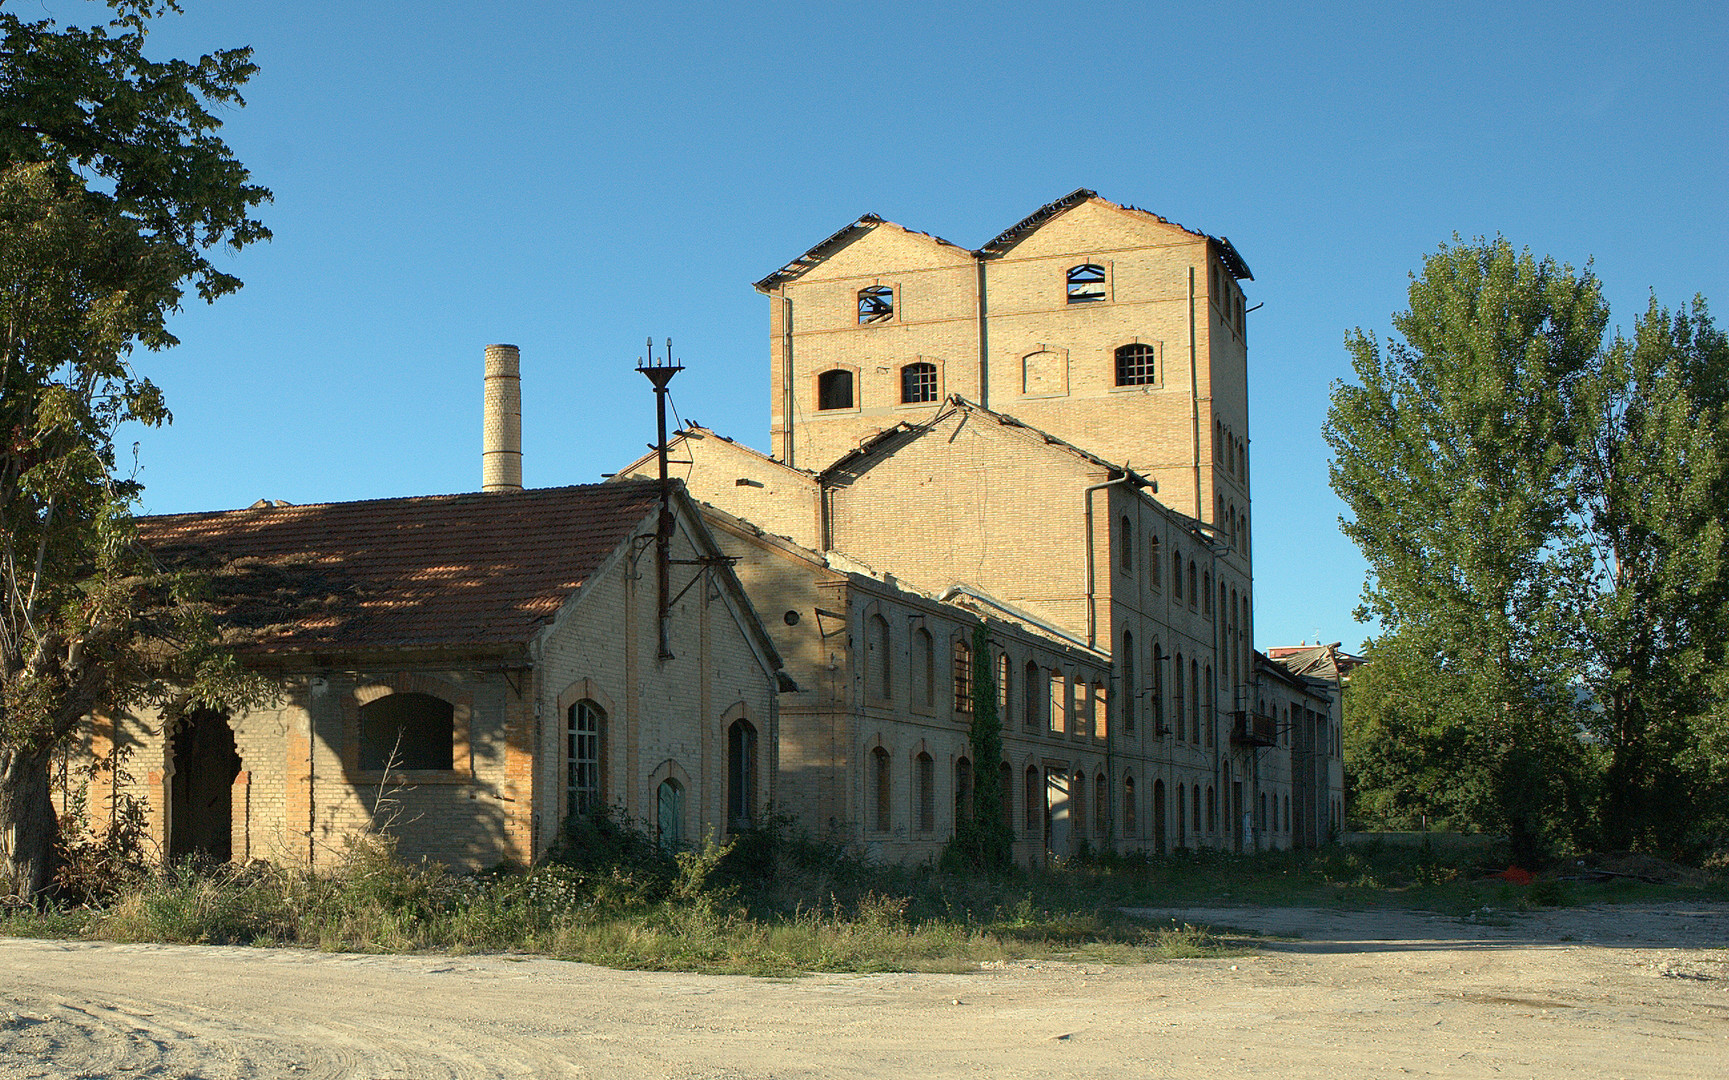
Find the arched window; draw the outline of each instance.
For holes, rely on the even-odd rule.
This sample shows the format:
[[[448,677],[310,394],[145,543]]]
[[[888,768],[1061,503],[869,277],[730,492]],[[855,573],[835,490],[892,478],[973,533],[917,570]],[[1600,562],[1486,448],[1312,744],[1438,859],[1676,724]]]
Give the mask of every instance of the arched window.
[[[1038,729],[1043,721],[1041,706],[1046,694],[1042,679],[1042,671],[1036,661],[1030,660],[1025,664],[1023,685],[1024,703],[1024,726],[1028,729]]]
[[[1197,585],[1197,565],[1192,558],[1188,563],[1187,574],[1187,581],[1188,603],[1191,609],[1195,608],[1199,599]]]
[[[1106,299],[1106,271],[1102,265],[1087,263],[1068,269],[1067,274],[1067,304],[1077,304],[1099,302]]]
[[[974,684],[973,651],[969,642],[962,638],[956,638],[953,643],[953,708],[956,713],[969,714],[973,712],[973,692]]]
[[[1155,384],[1157,380],[1156,351],[1152,345],[1135,343],[1119,347],[1115,352],[1115,363],[1116,385],[1121,386]]]
[[[1201,684],[1198,660],[1191,659],[1189,672],[1191,693],[1190,698],[1190,720],[1191,740],[1196,745],[1200,745],[1202,737],[1201,726],[1202,715],[1201,708]]]
[[[1215,790],[1209,785],[1206,790],[1207,831],[1213,833],[1218,831],[1217,800]]]
[[[1092,684],[1092,710],[1094,718],[1093,736],[1104,740],[1109,734],[1110,717],[1108,703],[1108,689],[1103,681]]]
[[[1288,834],[1291,830],[1291,821],[1290,798],[1288,794],[1283,796],[1283,831]]]
[[[879,745],[871,751],[871,798],[873,813],[872,821],[874,829],[879,832],[888,832],[892,825],[892,808],[891,759],[887,750]]]
[[[1102,838],[1108,834],[1109,803],[1108,780],[1104,773],[1100,772],[1095,776],[1093,797],[1094,801],[1094,833]]]
[[[1265,832],[1268,828],[1268,805],[1266,793],[1261,793],[1259,797],[1259,811],[1257,821],[1257,828]]]
[[[752,827],[757,799],[757,733],[749,722],[741,719],[733,723],[728,730],[728,829],[746,829]]]
[[[1119,564],[1122,571],[1126,574],[1132,573],[1134,562],[1133,557],[1134,535],[1131,522],[1128,516],[1123,516],[1120,520],[1118,543],[1119,547]]]
[[[1230,546],[1234,549],[1238,547],[1237,528],[1237,515],[1234,503],[1228,505],[1227,516],[1227,522]]]
[[[1006,653],[999,653],[996,660],[997,694],[998,721],[1007,722],[1010,692],[1011,663]]]
[[[1183,598],[1183,586],[1182,579],[1183,565],[1181,551],[1173,547],[1172,554],[1172,582],[1173,598],[1180,602]]]
[[[912,681],[914,706],[928,709],[934,707],[934,645],[931,635],[923,627],[914,629],[912,637]]]
[[[1198,836],[1202,831],[1202,794],[1200,784],[1195,784],[1191,790],[1192,816],[1193,830]]]
[[[935,364],[920,361],[906,365],[901,369],[901,403],[920,403],[935,402],[938,398],[937,372]]]
[[[570,706],[567,712],[567,812],[585,815],[601,805],[605,714],[594,701],[583,699]]]
[[[1015,821],[1012,798],[1013,770],[1007,761],[999,763],[999,791],[1003,824],[1012,839]]]
[[[1041,775],[1037,766],[1028,765],[1024,775],[1023,812],[1025,829],[1029,839],[1036,839],[1042,834],[1044,804],[1045,800]]]
[[[1154,735],[1164,735],[1167,731],[1163,679],[1163,664],[1164,660],[1159,643],[1155,639],[1151,652],[1151,672],[1152,676],[1151,699],[1153,708]]]
[[[1156,535],[1149,535],[1149,583],[1151,587],[1156,589],[1161,587],[1160,540]]]
[[[1203,613],[1206,618],[1211,619],[1214,612],[1214,607],[1211,590],[1212,586],[1210,571],[1204,571],[1203,576],[1203,585],[1202,589],[1203,603]]]
[[[424,693],[401,692],[374,699],[359,708],[360,745],[359,768],[364,771],[403,770],[450,770],[454,768],[454,708],[451,703]]]
[[[1136,717],[1135,717],[1138,689],[1134,661],[1134,645],[1132,633],[1125,630],[1123,637],[1122,660],[1122,673],[1120,707],[1124,735],[1134,735]]]
[[[1122,830],[1125,838],[1133,838],[1137,836],[1138,824],[1135,782],[1132,776],[1125,776],[1122,812]]]
[[[867,627],[867,665],[871,676],[868,684],[875,697],[886,700],[892,697],[893,684],[889,626],[886,619],[879,614],[871,614]]]
[[[1175,733],[1178,742],[1185,738],[1186,717],[1185,696],[1185,673],[1182,653],[1178,652],[1175,658],[1172,701],[1176,728]]]
[[[1072,835],[1079,839],[1084,839],[1087,820],[1085,809],[1087,780],[1083,772],[1077,770],[1069,780],[1069,818]]]
[[[934,760],[928,753],[920,751],[915,760],[915,772],[918,796],[917,813],[917,826],[920,832],[927,833],[933,832],[935,828],[935,809]]]
[[[1175,807],[1176,811],[1176,845],[1180,847],[1186,846],[1186,818],[1187,804],[1185,796],[1185,786],[1179,782],[1176,791]]]
[[[657,842],[664,853],[673,854],[683,849],[683,835],[684,795],[682,787],[676,780],[669,778],[662,781],[657,789],[656,820]]]
[[[974,811],[974,788],[972,766],[969,759],[963,756],[956,760],[954,768],[954,819],[957,828],[961,822],[972,820]]]
[[[894,312],[894,300],[893,289],[888,286],[876,285],[859,290],[857,296],[858,324],[886,322],[892,320]]]
[[[834,369],[818,374],[818,410],[850,409],[854,407],[854,373],[848,369]]]
[[[1210,663],[1205,666],[1204,673],[1206,693],[1201,702],[1201,719],[1204,723],[1205,731],[1205,745],[1210,747],[1215,744],[1215,738],[1217,699],[1213,670]]]

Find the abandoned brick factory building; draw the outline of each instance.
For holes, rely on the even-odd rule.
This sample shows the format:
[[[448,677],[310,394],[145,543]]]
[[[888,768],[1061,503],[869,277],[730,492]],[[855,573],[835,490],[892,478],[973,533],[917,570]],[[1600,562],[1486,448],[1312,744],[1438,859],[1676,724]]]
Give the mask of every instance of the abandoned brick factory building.
[[[1023,864],[1083,850],[1259,849],[1317,845],[1343,825],[1337,682],[1255,652],[1245,296],[1250,270],[1231,243],[1081,190],[1046,206],[975,250],[866,215],[756,284],[770,300],[770,454],[691,425],[669,440],[683,477],[662,488],[654,454],[628,465],[607,485],[521,491],[516,350],[489,347],[484,491],[467,495],[180,515],[142,522],[153,550],[214,569],[230,590],[248,662],[281,679],[279,705],[238,716],[196,712],[166,734],[149,716],[95,721],[92,752],[124,743],[163,852],[308,861],[375,818],[386,785],[402,851],[468,867],[541,853],[568,812],[601,801],[646,824],[668,845],[755,824],[770,809],[883,860],[930,860],[970,812],[977,769],[997,770]],[[1003,732],[1004,761],[971,761],[973,627],[985,627]]]

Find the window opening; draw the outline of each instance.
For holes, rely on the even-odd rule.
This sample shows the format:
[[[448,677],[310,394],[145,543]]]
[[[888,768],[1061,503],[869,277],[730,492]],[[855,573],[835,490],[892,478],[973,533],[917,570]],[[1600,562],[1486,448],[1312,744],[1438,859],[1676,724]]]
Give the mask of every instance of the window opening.
[[[1039,836],[1043,821],[1044,790],[1040,773],[1036,766],[1028,766],[1024,778],[1023,807],[1024,827],[1029,838],[1035,839]]]
[[[854,405],[854,373],[848,369],[834,369],[820,373],[818,377],[818,410],[851,409]]]
[[[1087,263],[1069,269],[1067,273],[1067,303],[1076,304],[1098,302],[1106,299],[1106,271],[1102,265]]]
[[[757,783],[757,742],[755,729],[748,721],[740,720],[732,723],[728,733],[728,807],[729,829],[747,829],[753,825]]]
[[[1163,698],[1163,658],[1159,643],[1155,640],[1152,646],[1151,658],[1152,676],[1152,686],[1151,699],[1153,706],[1154,735],[1162,735],[1166,733],[1166,725],[1165,706]]]
[[[973,712],[973,693],[974,679],[972,646],[967,642],[957,638],[953,644],[953,664],[954,712],[969,714]]]
[[[1125,574],[1132,573],[1134,564],[1133,553],[1133,544],[1134,534],[1130,518],[1124,515],[1120,520],[1118,544],[1120,548],[1120,567]]]
[[[662,781],[657,790],[657,837],[662,851],[668,854],[678,853],[683,847],[682,825],[683,819],[683,789],[676,781],[669,778]]]
[[[360,707],[360,769],[368,771],[380,771],[390,768],[405,770],[451,770],[454,766],[454,709],[451,703],[424,693],[402,692],[378,698]]]
[[[1044,696],[1044,690],[1041,684],[1041,670],[1035,661],[1029,660],[1025,666],[1023,690],[1024,696],[1024,726],[1029,729],[1036,729],[1041,726],[1040,704]]]
[[[857,295],[859,324],[878,323],[892,320],[894,312],[894,303],[893,288],[886,286],[877,285],[861,289]]]
[[[924,403],[937,401],[937,373],[935,364],[927,362],[918,362],[903,366],[901,373],[901,403]]]
[[[1008,717],[1010,690],[1011,664],[1006,653],[999,653],[997,657],[997,703],[999,719],[1006,722]]]
[[[1124,735],[1133,735],[1135,729],[1137,692],[1137,686],[1135,676],[1132,632],[1125,631],[1123,638],[1122,693],[1120,709]]]
[[[1009,832],[1012,840],[1015,820],[1012,799],[1013,769],[1007,761],[999,763],[999,788],[1001,799],[1001,807],[1002,819],[1005,829]]]
[[[1183,567],[1180,550],[1173,548],[1172,555],[1172,586],[1174,599],[1179,600],[1183,599],[1182,575]]]
[[[1096,775],[1094,789],[1094,830],[1096,835],[1100,837],[1106,836],[1108,832],[1108,780],[1105,774],[1101,772]]]
[[[1116,371],[1116,385],[1120,386],[1154,384],[1157,380],[1155,349],[1150,344],[1134,343],[1120,347],[1115,351]]]
[[[1185,680],[1183,657],[1179,651],[1175,659],[1173,687],[1173,709],[1176,727],[1176,738],[1180,741],[1185,738],[1185,721],[1186,717],[1184,688]]]
[[[873,655],[868,658],[874,668],[874,676],[871,686],[879,699],[890,699],[893,686],[889,628],[886,620],[879,614],[873,614],[869,619],[868,649]]]
[[[934,645],[931,635],[922,627],[915,630],[913,636],[913,683],[915,694],[914,706],[925,708],[934,708]]]
[[[584,699],[572,705],[567,712],[567,806],[569,813],[588,814],[599,806],[601,797],[601,755],[604,714],[592,700]]]
[[[1123,835],[1127,838],[1135,838],[1138,828],[1135,783],[1132,777],[1124,777],[1124,793],[1122,813]]]
[[[934,759],[927,753],[922,752],[917,756],[915,764],[919,797],[918,810],[918,830],[927,833],[935,831]]]
[[[1161,588],[1160,542],[1157,536],[1149,536],[1149,571],[1151,588]]]

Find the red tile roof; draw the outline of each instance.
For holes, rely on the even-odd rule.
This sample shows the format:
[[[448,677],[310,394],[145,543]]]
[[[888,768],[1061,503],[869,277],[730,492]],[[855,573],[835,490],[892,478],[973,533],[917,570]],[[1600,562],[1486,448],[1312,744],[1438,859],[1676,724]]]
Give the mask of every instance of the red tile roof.
[[[657,483],[623,482],[503,493],[477,493],[158,516],[138,519],[141,538],[168,565],[210,572],[220,619],[235,643],[248,654],[523,645],[658,505]]]

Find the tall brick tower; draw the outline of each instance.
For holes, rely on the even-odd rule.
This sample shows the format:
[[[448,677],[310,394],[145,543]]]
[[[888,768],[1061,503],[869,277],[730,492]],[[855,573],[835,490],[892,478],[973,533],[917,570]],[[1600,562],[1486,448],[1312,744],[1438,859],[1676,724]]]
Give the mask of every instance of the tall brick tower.
[[[1216,528],[1221,543],[1247,555],[1249,506],[1245,298],[1239,283],[1253,276],[1229,240],[1185,228],[1151,213],[1115,204],[1084,188],[1043,207],[974,251],[867,214],[756,284],[770,299],[772,453],[785,464],[820,470],[881,429],[934,416],[950,395],[959,394],[1158,481],[1160,502]]]

